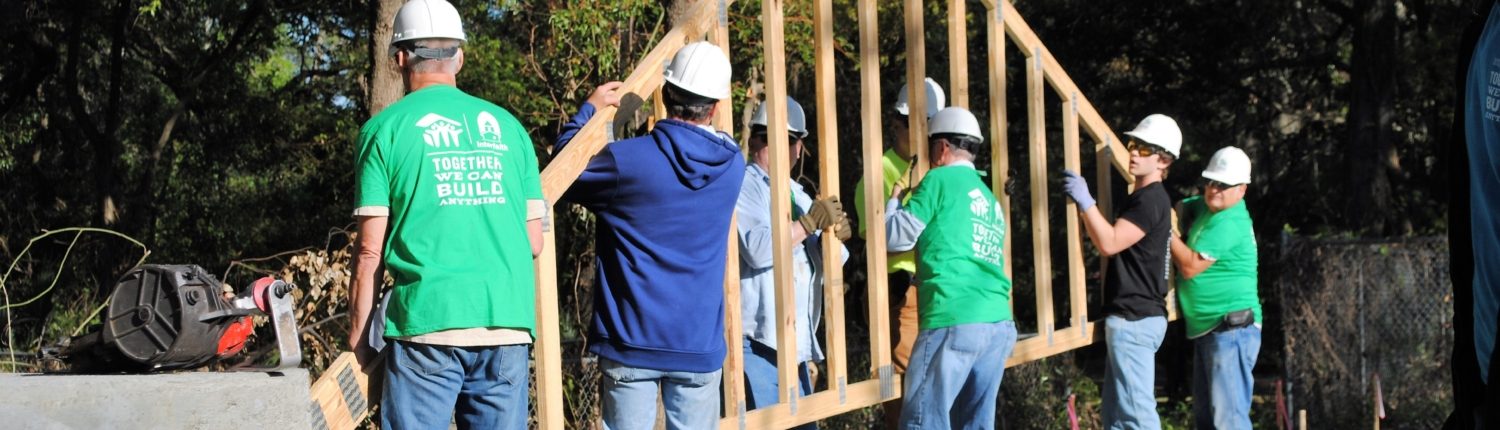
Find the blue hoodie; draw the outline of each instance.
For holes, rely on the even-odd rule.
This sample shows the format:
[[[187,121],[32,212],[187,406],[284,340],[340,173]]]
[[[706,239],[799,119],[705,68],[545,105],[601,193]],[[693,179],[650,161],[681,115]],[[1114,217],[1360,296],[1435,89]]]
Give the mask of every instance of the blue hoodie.
[[[597,280],[589,350],[599,356],[628,366],[666,371],[709,372],[720,369],[725,355],[723,286],[729,225],[741,187],[746,162],[731,137],[684,121],[658,120],[650,134],[611,143],[594,158],[561,199],[582,205],[598,216],[595,238]],[[558,154],[593,115],[596,108],[585,103],[563,130],[553,151]]]

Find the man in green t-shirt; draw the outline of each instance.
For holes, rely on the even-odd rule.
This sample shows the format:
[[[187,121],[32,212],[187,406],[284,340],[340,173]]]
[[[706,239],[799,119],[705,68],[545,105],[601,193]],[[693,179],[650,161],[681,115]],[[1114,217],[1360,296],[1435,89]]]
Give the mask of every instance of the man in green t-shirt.
[[[542,248],[541,218],[546,212],[534,149],[525,129],[509,111],[458,90],[454,81],[463,64],[463,31],[457,10],[444,0],[411,0],[396,13],[391,50],[408,94],[365,123],[357,147],[357,248],[352,285],[350,346],[364,363],[388,340],[380,414],[385,428],[447,428],[452,420],[461,428],[526,429],[528,417],[528,360],[535,322],[533,260]],[[374,307],[381,264],[395,281],[385,296],[383,317]]]
[[[933,115],[929,130],[929,154],[934,166],[903,205],[899,188],[887,202],[886,226],[889,251],[915,250],[919,329],[906,373],[900,428],[993,428],[996,403],[1006,361],[1018,337],[1010,311],[1010,280],[1004,273],[1004,224],[1002,209],[973,164],[974,156],[984,146],[978,120],[965,108],[951,107]]]
[[[892,360],[894,373],[901,374],[905,372],[918,330],[916,290],[912,277],[916,269],[914,254],[910,251],[889,253],[887,261],[889,298],[890,332],[893,343]],[[909,88],[908,84],[902,86],[896,95],[896,100],[884,117],[891,146],[882,156],[883,193],[878,201],[885,201],[899,182],[901,188],[908,188],[911,171],[910,162],[916,158],[916,147],[912,145],[908,128],[910,107],[908,102]],[[945,92],[931,77],[923,81],[925,100],[925,118],[930,118],[945,107]],[[862,177],[857,184],[854,200],[858,223],[858,234],[864,238],[870,221],[866,215],[865,185]],[[895,427],[900,415],[900,399],[885,402],[885,425],[889,428]]]
[[[1177,291],[1189,338],[1194,341],[1193,406],[1195,427],[1202,429],[1251,429],[1249,414],[1254,379],[1252,373],[1261,344],[1261,307],[1257,289],[1257,247],[1251,219],[1243,200],[1251,179],[1251,165],[1248,156],[1236,147],[1225,147],[1214,154],[1202,175],[1206,182],[1202,195],[1182,200],[1178,212],[1188,229],[1185,242],[1174,235],[1171,239],[1172,257],[1181,277]]]

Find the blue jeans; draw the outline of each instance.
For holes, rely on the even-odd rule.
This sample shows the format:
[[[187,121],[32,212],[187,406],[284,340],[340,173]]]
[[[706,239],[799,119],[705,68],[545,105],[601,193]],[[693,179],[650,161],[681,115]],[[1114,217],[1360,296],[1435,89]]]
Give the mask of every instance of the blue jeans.
[[[1107,316],[1106,323],[1107,363],[1101,410],[1102,423],[1109,429],[1160,429],[1160,423],[1154,394],[1155,372],[1155,354],[1164,340],[1167,323],[1165,317],[1148,317],[1133,322],[1116,316]]]
[[[751,410],[772,405],[778,403],[779,385],[776,350],[745,337],[743,350],[745,386],[746,390],[745,397],[746,409]],[[809,370],[806,363],[798,363],[799,390],[800,398],[812,394],[813,389]],[[816,430],[817,426],[814,422],[793,428],[803,430]]]
[[[992,429],[994,425],[998,392],[1003,377],[1005,362],[1010,355],[1018,338],[1013,320],[993,323],[974,323],[919,331],[905,376],[900,429]]]
[[[394,340],[389,343],[390,353],[385,364],[383,390],[380,412],[382,427],[386,429],[448,429],[450,422],[456,422],[458,429],[526,429],[528,419],[529,345],[458,347],[425,344]]]
[[[1261,346],[1261,329],[1252,325],[1226,330],[1216,330],[1194,340],[1193,409],[1195,429],[1252,429],[1249,414],[1254,380],[1252,373]]]
[[[599,358],[602,374],[602,421],[605,430],[651,430],[656,424],[658,392],[665,408],[667,430],[718,428],[720,416],[720,386],[722,370],[704,373],[654,370],[627,366],[609,359]]]

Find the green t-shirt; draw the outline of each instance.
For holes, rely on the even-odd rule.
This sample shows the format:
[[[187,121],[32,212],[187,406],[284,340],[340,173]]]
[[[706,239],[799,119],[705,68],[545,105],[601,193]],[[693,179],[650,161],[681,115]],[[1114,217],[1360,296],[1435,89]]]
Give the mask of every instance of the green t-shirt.
[[[1200,195],[1182,201],[1182,217],[1193,220],[1187,235],[1187,246],[1194,251],[1214,261],[1206,270],[1191,279],[1180,279],[1177,290],[1186,322],[1188,338],[1195,338],[1210,332],[1220,324],[1227,313],[1247,309],[1253,309],[1256,323],[1262,323],[1262,312],[1257,290],[1258,278],[1258,264],[1257,245],[1250,216],[1243,201],[1218,213],[1209,213]]]
[[[931,170],[914,191],[904,206],[905,210],[926,225],[916,243],[919,325],[921,329],[934,329],[970,323],[984,323],[1011,320],[1010,299],[1011,281],[1004,273],[1004,222],[1001,208],[987,186],[972,166],[950,165]]]
[[[487,327],[532,330],[535,324],[534,272],[530,244],[526,229],[527,200],[542,199],[536,155],[525,129],[511,113],[493,104],[446,85],[436,85],[410,93],[367,122],[361,130],[356,162],[359,170],[356,201],[359,214],[371,214],[366,209],[388,208],[389,224],[384,259],[395,284],[387,311],[386,337],[412,336],[450,329]]]
[[[887,149],[882,158],[883,184],[883,191],[879,204],[884,205],[885,200],[889,199],[895,183],[899,178],[908,173],[909,169],[909,162],[896,153],[894,149]],[[887,259],[888,269],[891,273],[902,271],[910,273],[915,272],[916,265],[913,253],[909,251],[889,255]],[[861,237],[865,237],[869,221],[865,211],[864,180],[862,179],[856,184],[855,206],[859,221],[859,233]]]

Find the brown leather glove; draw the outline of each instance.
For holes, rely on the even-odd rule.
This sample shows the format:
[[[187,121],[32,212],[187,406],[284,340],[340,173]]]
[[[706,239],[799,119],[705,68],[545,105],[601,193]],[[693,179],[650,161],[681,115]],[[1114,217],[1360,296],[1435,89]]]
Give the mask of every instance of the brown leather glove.
[[[831,196],[826,198],[814,201],[809,211],[798,220],[802,225],[807,233],[811,234],[829,227],[837,223],[839,219],[846,217],[837,196]]]

